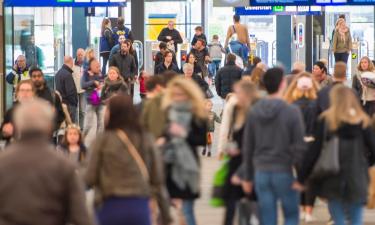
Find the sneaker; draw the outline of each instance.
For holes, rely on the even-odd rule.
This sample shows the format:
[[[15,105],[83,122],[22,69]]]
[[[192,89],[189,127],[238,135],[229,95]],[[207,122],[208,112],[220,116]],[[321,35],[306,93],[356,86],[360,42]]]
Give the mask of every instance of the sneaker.
[[[202,152],[202,155],[205,156],[206,154],[206,148],[204,148]]]
[[[312,215],[308,214],[306,214],[305,217],[305,221],[306,223],[310,223],[316,221],[316,220]]]

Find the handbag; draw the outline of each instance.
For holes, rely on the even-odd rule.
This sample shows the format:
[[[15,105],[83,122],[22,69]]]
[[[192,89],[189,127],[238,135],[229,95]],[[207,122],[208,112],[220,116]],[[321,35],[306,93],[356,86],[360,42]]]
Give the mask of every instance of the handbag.
[[[339,138],[337,135],[333,135],[330,139],[327,140],[327,129],[325,126],[324,130],[324,134],[323,136],[324,140],[322,149],[319,157],[315,165],[312,170],[311,179],[320,179],[336,175],[340,172],[339,153]]]
[[[210,205],[213,207],[220,207],[225,205],[225,202],[223,198],[225,193],[225,185],[229,172],[229,163],[230,157],[226,156],[225,156],[222,164],[220,168],[216,171],[214,175],[213,186],[212,196],[210,200]]]

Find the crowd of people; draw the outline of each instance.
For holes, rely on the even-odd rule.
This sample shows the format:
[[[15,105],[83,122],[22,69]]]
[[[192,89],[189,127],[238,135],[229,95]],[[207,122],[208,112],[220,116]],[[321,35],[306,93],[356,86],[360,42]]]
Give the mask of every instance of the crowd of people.
[[[234,16],[234,25],[229,27],[226,42],[223,48],[215,35],[212,42],[206,46],[206,39],[201,27],[197,27],[192,43],[193,47],[181,71],[175,63],[177,44],[183,40],[171,21],[159,36],[160,50],[156,58],[155,73],[152,77],[145,71],[139,72],[136,53],[132,48],[132,35],[121,18],[113,30],[109,19],[103,19],[100,57],[104,58],[101,64],[92,50],[77,49],[76,58],[64,56],[64,64],[55,76],[55,91],[48,87],[42,69],[35,67],[28,68],[25,56],[19,56],[11,73],[7,75],[7,81],[14,86],[14,106],[7,111],[1,126],[1,136],[7,143],[6,149],[0,153],[0,224],[37,224],[114,225],[119,224],[136,225],[177,224],[196,225],[195,203],[201,194],[201,155],[211,157],[215,152],[227,169],[221,191],[215,195],[222,199],[225,210],[223,225],[233,225],[236,212],[242,224],[254,224],[271,225],[278,224],[278,202],[281,202],[285,224],[298,225],[301,219],[312,223],[314,203],[317,197],[326,200],[334,225],[363,225],[363,212],[368,199],[369,176],[368,170],[375,162],[374,94],[375,90],[374,63],[367,57],[362,58],[358,66],[358,73],[352,76],[353,88],[347,86],[347,65],[338,61],[331,76],[324,59],[315,63],[311,73],[306,71],[303,62],[294,63],[291,73],[287,75],[281,67],[269,68],[257,57],[250,62],[246,61],[249,47],[247,28],[239,23],[239,18]],[[213,111],[212,91],[207,77],[213,79],[217,95],[224,101],[222,113]],[[343,25],[338,25],[336,36],[340,47],[347,31]],[[134,104],[134,82],[139,82],[142,102]],[[94,203],[85,200],[85,190],[94,190]],[[245,68],[240,68],[236,62],[238,57],[246,59]],[[228,53],[225,58],[225,66],[220,69],[223,52]],[[213,149],[214,138],[218,140],[217,149]],[[219,133],[216,137],[213,133],[218,126]],[[236,33],[237,40],[228,41]]]

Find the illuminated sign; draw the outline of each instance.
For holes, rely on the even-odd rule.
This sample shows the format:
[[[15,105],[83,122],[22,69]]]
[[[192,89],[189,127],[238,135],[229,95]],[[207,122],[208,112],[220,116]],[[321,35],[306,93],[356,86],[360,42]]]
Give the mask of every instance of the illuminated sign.
[[[321,13],[321,7],[319,6],[250,6],[248,7],[236,7],[235,10],[235,14],[238,15],[320,15]]]
[[[7,7],[97,7],[126,6],[126,1],[128,0],[4,0],[4,6]]]
[[[313,5],[312,0],[250,0],[250,5],[253,6],[286,6],[290,5],[294,6],[307,5]]]

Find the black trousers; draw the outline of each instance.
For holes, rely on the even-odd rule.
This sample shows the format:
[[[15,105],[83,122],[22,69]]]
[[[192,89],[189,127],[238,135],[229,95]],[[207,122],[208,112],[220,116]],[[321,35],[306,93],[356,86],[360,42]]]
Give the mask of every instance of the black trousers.
[[[350,53],[334,53],[335,60],[336,64],[338,62],[344,62],[346,65],[348,60],[349,54]]]
[[[106,67],[107,69],[107,64],[109,60],[110,52],[104,52],[106,53],[101,53],[101,56],[103,60],[102,65],[102,74],[105,75],[107,74]]]

